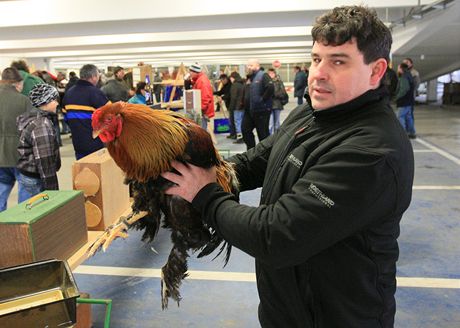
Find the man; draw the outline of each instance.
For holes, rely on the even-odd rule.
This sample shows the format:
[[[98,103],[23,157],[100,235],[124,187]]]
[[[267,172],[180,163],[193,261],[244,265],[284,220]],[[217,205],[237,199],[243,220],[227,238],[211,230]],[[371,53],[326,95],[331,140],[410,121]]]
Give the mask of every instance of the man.
[[[76,84],[79,79],[75,72],[73,71],[72,70],[69,74],[69,80],[65,87],[65,92],[67,92],[70,88]]]
[[[202,113],[201,127],[211,133],[208,128],[208,124],[215,115],[214,103],[212,86],[210,81],[206,75],[202,70],[201,66],[197,62],[189,67],[189,71],[193,89],[197,89],[201,91],[201,107]]]
[[[19,174],[16,166],[19,156],[17,149],[19,141],[16,129],[16,117],[32,109],[33,108],[28,98],[21,94],[23,86],[23,79],[19,71],[16,68],[10,67],[3,70],[0,83],[0,176],[0,212],[6,210],[9,196],[14,185],[18,178]],[[21,185],[18,189],[18,199],[22,199],[24,191]]]
[[[416,139],[416,134],[414,124],[412,108],[413,108],[415,100],[414,97],[414,92],[415,84],[409,69],[408,65],[403,62],[398,67],[398,74],[399,76],[396,93],[396,104],[398,112],[398,118],[402,126],[407,133],[410,139]]]
[[[392,40],[390,31],[378,18],[375,12],[360,6],[338,7],[319,18],[312,30],[313,45],[311,57],[308,104],[294,109],[281,126],[280,133],[271,136],[247,152],[233,157],[242,191],[262,187],[260,207],[251,207],[238,204],[235,196],[225,192],[216,184],[215,168],[206,169],[177,162],[171,164],[180,173],[164,172],[163,177],[176,184],[166,191],[190,201],[206,223],[215,229],[230,244],[255,257],[257,282],[260,299],[259,318],[262,327],[393,327],[395,314],[396,268],[398,249],[399,222],[411,199],[414,168],[412,147],[388,103],[387,92],[379,84],[386,70]]]
[[[40,84],[45,83],[40,77],[30,74],[30,70],[27,64],[24,60],[17,60],[19,61],[14,61],[11,63],[11,67],[13,67],[17,69],[21,75],[23,79],[23,87],[21,93],[26,96],[28,97],[30,91],[36,84]]]
[[[247,68],[249,81],[249,110],[246,110],[243,118],[242,127],[242,134],[248,150],[255,147],[255,137],[253,133],[254,128],[256,129],[258,138],[260,142],[269,136],[269,123],[272,106],[272,98],[274,91],[273,83],[268,74],[261,69],[259,61],[255,59],[248,60]]]
[[[118,66],[114,69],[113,74],[114,74],[113,79],[111,79],[100,89],[107,97],[111,102],[124,101],[124,102],[128,101],[129,97],[129,89],[124,81],[125,73],[123,67]]]
[[[80,78],[73,87],[66,92],[62,103],[64,107],[65,119],[70,128],[72,136],[72,142],[74,147],[75,155],[77,160],[104,147],[103,144],[99,138],[93,139],[92,134],[91,120],[93,112],[98,108],[106,104],[109,101],[102,91],[96,87],[99,79],[99,72],[96,66],[91,64],[86,64],[80,70]]]
[[[303,104],[303,99],[305,94],[305,90],[307,86],[307,76],[305,72],[299,67],[301,66],[295,66],[294,69],[295,76],[294,83],[294,97],[297,97],[297,104],[299,105]]]
[[[414,120],[414,111],[415,101],[415,97],[418,96],[418,89],[421,82],[419,72],[414,68],[412,59],[410,58],[405,58],[403,61],[408,67],[409,70],[413,79],[414,87],[414,103],[411,107],[411,113],[413,122]]]

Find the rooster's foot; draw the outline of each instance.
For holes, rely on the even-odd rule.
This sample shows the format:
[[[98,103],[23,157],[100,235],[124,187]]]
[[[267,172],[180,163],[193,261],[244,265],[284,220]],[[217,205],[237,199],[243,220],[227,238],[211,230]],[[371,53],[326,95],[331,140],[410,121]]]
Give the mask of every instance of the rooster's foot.
[[[88,257],[93,256],[99,249],[102,245],[102,249],[105,253],[106,250],[112,242],[114,240],[119,237],[124,238],[128,237],[127,231],[129,226],[133,224],[133,223],[147,215],[149,213],[142,211],[135,214],[133,212],[126,217],[121,217],[114,223],[107,228],[101,236],[97,238],[95,242],[89,247],[88,252]]]

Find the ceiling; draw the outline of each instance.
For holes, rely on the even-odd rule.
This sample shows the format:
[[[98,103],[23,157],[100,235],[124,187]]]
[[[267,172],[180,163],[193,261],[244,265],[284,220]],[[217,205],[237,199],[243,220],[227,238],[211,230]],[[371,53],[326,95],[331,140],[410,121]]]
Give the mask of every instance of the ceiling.
[[[446,1],[448,7],[434,10],[434,6],[445,1],[417,1],[412,0],[386,1],[334,1],[324,0],[313,3],[305,0],[257,1],[232,0],[232,2],[200,1],[166,1],[138,0],[134,2],[123,1],[57,0],[16,0],[0,1],[0,10],[2,17],[0,24],[0,65],[7,66],[11,59],[24,58],[28,61],[51,71],[61,68],[77,68],[87,63],[93,63],[102,68],[115,65],[130,67],[141,61],[156,66],[174,66],[182,62],[187,65],[196,62],[207,64],[245,64],[249,58],[257,58],[262,62],[269,63],[276,59],[286,64],[308,62],[312,43],[310,31],[316,17],[337,5],[365,4],[375,9],[382,20],[393,29],[394,36],[393,57],[398,60],[406,56],[412,57],[423,77],[447,72],[460,67],[460,35],[459,31],[460,1]],[[421,19],[410,19],[412,13],[428,8]]]

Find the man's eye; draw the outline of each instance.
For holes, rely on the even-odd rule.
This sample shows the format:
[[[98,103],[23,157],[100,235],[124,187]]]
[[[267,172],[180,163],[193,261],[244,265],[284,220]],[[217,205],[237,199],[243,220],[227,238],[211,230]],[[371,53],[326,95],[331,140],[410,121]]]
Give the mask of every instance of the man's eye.
[[[344,64],[344,62],[340,60],[337,60],[335,61],[334,62],[335,65],[340,65]]]
[[[319,63],[321,60],[318,58],[313,58],[313,62],[315,63]]]

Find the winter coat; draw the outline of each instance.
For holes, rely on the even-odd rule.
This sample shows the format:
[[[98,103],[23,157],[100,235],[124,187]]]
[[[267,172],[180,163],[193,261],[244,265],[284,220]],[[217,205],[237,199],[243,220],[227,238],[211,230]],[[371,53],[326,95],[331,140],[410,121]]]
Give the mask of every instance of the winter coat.
[[[244,110],[244,86],[243,81],[240,77],[239,79],[235,79],[235,81],[231,84],[230,95],[230,100],[229,111],[242,110]]]
[[[136,94],[128,100],[128,103],[137,104],[146,104],[146,97],[144,95],[140,94]]]
[[[18,156],[17,148],[19,140],[16,125],[16,118],[27,111],[29,111],[33,108],[30,102],[29,98],[18,92],[14,86],[10,84],[1,83],[0,86],[0,152],[0,167],[7,167],[11,168],[16,167]]]
[[[217,183],[211,183],[201,189],[192,202],[207,224],[214,228],[230,244],[255,257],[257,284],[260,299],[259,318],[262,327],[313,327],[317,328],[340,327],[393,327],[395,314],[396,264],[399,252],[397,241],[401,217],[410,204],[414,172],[413,150],[382,89],[370,90],[354,100],[325,110],[313,111],[309,103],[294,109],[275,134],[265,139],[249,151],[229,159],[235,163],[241,191],[262,187],[260,206],[239,205],[234,195],[223,191]]]
[[[129,90],[125,83],[122,82],[115,79],[112,79],[107,82],[101,89],[101,90],[107,97],[111,102],[124,101],[124,102],[128,101],[129,97]]]
[[[59,148],[56,135],[56,131],[52,121],[53,114],[39,109],[35,109],[21,115],[17,119],[17,128],[20,135],[18,148],[19,156],[17,167],[22,174],[41,179],[44,190],[59,190],[57,171],[60,169],[61,163]]]
[[[296,73],[294,81],[294,97],[303,97],[305,93],[305,89],[307,85],[307,76],[305,72],[301,70],[300,71]]]
[[[272,100],[274,88],[273,83],[271,79],[268,74],[261,70],[259,70],[252,75],[250,84],[249,89],[250,111],[253,112],[261,112],[270,111],[272,108]]]
[[[273,79],[274,88],[273,103],[272,108],[275,109],[280,110],[284,109],[284,104],[283,106],[282,101],[287,95],[284,84],[281,80],[279,76],[276,76],[274,80]]]
[[[77,159],[96,151],[104,147],[102,141],[98,138],[93,139],[91,121],[93,112],[98,108],[106,104],[109,101],[102,91],[86,80],[80,80],[76,84],[65,93],[62,103],[64,107],[65,119],[71,130],[72,136],[72,141]]]
[[[413,106],[415,102],[414,87],[415,87],[413,79],[411,74],[409,71],[405,71],[399,79],[396,92],[396,103],[397,107]]]
[[[193,85],[193,89],[201,90],[201,102],[202,114],[207,116],[209,118],[215,117],[214,101],[213,92],[211,84],[207,76],[201,71],[196,79],[192,81]]]

